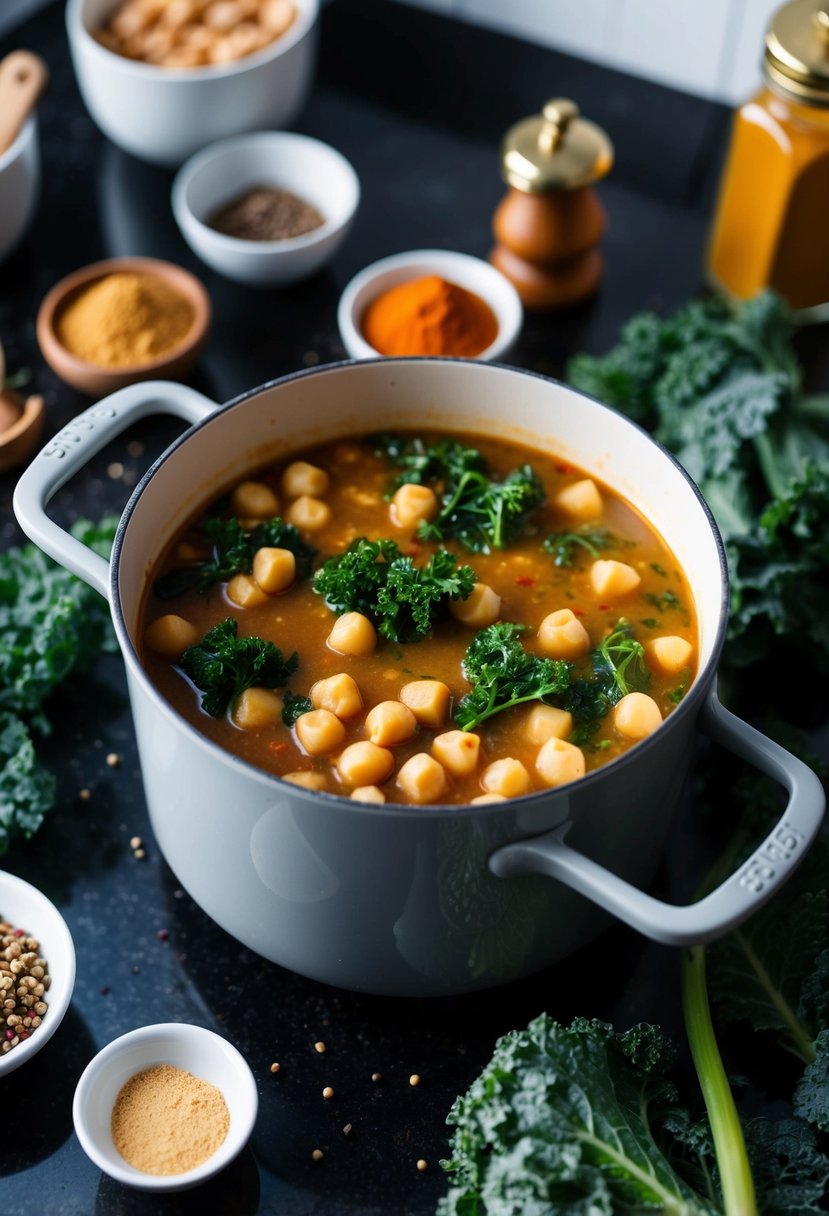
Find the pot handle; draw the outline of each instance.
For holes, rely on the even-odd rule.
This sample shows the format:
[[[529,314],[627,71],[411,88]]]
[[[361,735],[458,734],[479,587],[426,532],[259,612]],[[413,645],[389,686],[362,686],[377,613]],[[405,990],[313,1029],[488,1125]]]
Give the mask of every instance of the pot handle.
[[[740,868],[711,893],[688,906],[675,906],[655,899],[565,844],[570,821],[546,834],[503,846],[490,855],[489,867],[499,878],[539,873],[556,878],[653,940],[678,947],[711,942],[741,924],[770,899],[798,867],[821,825],[825,807],[825,793],[817,776],[807,765],[723,707],[713,687],[700,717],[700,725],[709,736],[777,781],[790,795],[785,811],[771,833]]]
[[[170,381],[149,381],[130,385],[115,392],[73,419],[34,457],[17,482],[13,500],[15,514],[22,529],[35,544],[60,564],[81,578],[108,599],[109,563],[46,516],[45,507],[57,491],[114,437],[142,418],[159,413],[171,413],[194,425],[218,409],[217,404],[186,385]]]

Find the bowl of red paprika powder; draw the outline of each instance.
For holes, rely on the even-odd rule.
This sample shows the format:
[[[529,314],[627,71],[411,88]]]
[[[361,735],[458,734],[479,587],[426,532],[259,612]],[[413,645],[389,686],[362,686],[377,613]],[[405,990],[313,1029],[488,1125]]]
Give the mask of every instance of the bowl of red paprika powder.
[[[523,320],[523,307],[514,286],[499,271],[481,259],[457,251],[421,250],[392,255],[368,266],[351,281],[341,296],[338,311],[338,323],[342,340],[348,354],[355,358],[414,356],[464,357],[489,361],[506,357],[518,338]]]

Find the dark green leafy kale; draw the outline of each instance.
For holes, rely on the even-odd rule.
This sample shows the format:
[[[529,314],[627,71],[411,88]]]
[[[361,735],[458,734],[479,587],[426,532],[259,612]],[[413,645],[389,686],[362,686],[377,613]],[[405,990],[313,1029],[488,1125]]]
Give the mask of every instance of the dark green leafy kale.
[[[212,627],[200,642],[184,651],[180,661],[180,668],[201,693],[201,705],[205,712],[214,717],[218,717],[227,712],[237,697],[248,688],[261,686],[272,689],[284,685],[298,667],[298,655],[294,653],[286,659],[274,643],[256,636],[237,638],[238,624],[235,618],[229,617]]]
[[[485,460],[477,449],[467,448],[456,440],[445,439],[427,447],[420,438],[391,433],[383,433],[374,437],[374,448],[376,453],[402,470],[389,487],[389,496],[404,483],[423,484],[427,482],[457,482],[467,471],[485,472]]]
[[[54,803],[55,786],[52,776],[41,766],[32,736],[49,734],[52,728],[47,704],[55,689],[83,671],[88,671],[102,651],[116,649],[106,602],[91,587],[49,559],[39,548],[28,545],[9,549],[0,556],[0,855],[6,852],[14,835],[31,836]],[[109,517],[96,524],[81,520],[71,529],[74,537],[108,558],[118,519]]]
[[[588,743],[609,711],[624,696],[633,691],[646,692],[650,683],[650,675],[644,661],[644,648],[636,638],[631,623],[622,618],[617,623],[614,629],[591,654],[589,672],[572,678],[569,686],[558,703],[574,715],[574,729],[570,741],[581,747]]]
[[[14,836],[31,837],[54,804],[56,783],[53,775],[45,770],[38,759],[32,739],[23,721],[12,713],[0,712],[0,856],[6,853]]]
[[[289,728],[293,726],[298,718],[304,714],[312,711],[314,705],[309,697],[294,693],[289,690],[283,696],[282,723]]]
[[[580,549],[593,558],[598,558],[601,552],[613,547],[618,543],[612,534],[605,528],[585,529],[575,532],[550,533],[545,539],[543,545],[544,550],[553,557],[555,567],[571,567]]]
[[[647,313],[633,319],[621,332],[619,344],[604,358],[580,355],[567,368],[571,382],[646,425],[676,455],[698,483],[722,532],[728,558],[732,597],[726,663],[741,667],[768,653],[769,643],[782,644],[825,674],[829,669],[829,619],[822,607],[829,597],[829,397],[802,394],[801,373],[794,348],[795,316],[775,294],[767,291],[735,307],[718,298],[692,303],[664,321]]]
[[[540,479],[531,466],[525,464],[513,470],[501,481],[490,479],[482,454],[453,440],[443,440],[427,448],[420,440],[386,434],[375,441],[376,450],[403,469],[392,485],[391,490],[406,482],[432,483],[439,495],[440,509],[435,519],[420,526],[417,534],[424,540],[456,539],[474,552],[485,553],[505,547],[519,534],[528,515],[544,502],[544,492]]]
[[[374,623],[380,635],[389,640],[403,643],[417,641],[426,635],[436,622],[445,618],[449,600],[466,599],[477,581],[474,570],[467,565],[459,566],[454,556],[444,549],[436,551],[424,566],[417,567],[411,557],[403,555],[394,541],[386,539],[371,541],[358,537],[344,553],[328,559],[314,575],[313,588],[336,614],[353,611],[361,612]]]
[[[491,1061],[453,1106],[446,1121],[453,1129],[450,1160],[441,1162],[450,1179],[450,1190],[438,1203],[437,1216],[615,1216],[620,1213],[660,1212],[672,1216],[716,1216],[721,1210],[717,1200],[696,1192],[675,1168],[686,1147],[669,1130],[679,1117],[677,1092],[669,1076],[674,1050],[658,1028],[643,1023],[622,1034],[602,1022],[576,1018],[568,1029],[542,1014],[524,1031],[512,1031],[498,1040]]]
[[[564,693],[570,683],[570,664],[529,654],[524,649],[518,636],[526,627],[508,622],[499,622],[478,632],[469,646],[462,661],[463,674],[473,687],[460,701],[454,716],[459,728],[470,731],[497,713],[516,705]]]
[[[246,530],[237,518],[224,519],[217,517],[208,517],[201,526],[205,539],[212,547],[211,557],[201,563],[171,570],[156,579],[152,589],[160,599],[174,598],[190,590],[205,591],[216,582],[226,582],[238,573],[251,573],[255,553],[262,547],[284,548],[294,553],[299,577],[308,577],[316,549],[304,542],[299,531],[295,526],[276,517],[258,524],[252,529]]]

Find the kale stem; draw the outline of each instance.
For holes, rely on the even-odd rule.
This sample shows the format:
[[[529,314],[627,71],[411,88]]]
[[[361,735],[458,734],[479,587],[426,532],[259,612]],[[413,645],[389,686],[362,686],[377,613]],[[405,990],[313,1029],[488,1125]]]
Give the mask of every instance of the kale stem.
[[[793,1052],[806,1064],[814,1062],[816,1058],[816,1052],[811,1037],[773,982],[761,960],[753,949],[750,943],[741,932],[735,931],[735,937],[748,962],[771,1003],[787,1026]]]
[[[725,1216],[758,1216],[753,1180],[741,1125],[714,1034],[707,993],[705,946],[695,946],[684,951],[682,962],[682,1002],[687,1036],[708,1115],[721,1182]]]
[[[766,483],[769,493],[769,497],[774,499],[783,498],[789,489],[789,484],[780,474],[779,464],[775,457],[774,448],[768,433],[768,431],[754,436],[753,442],[759,466]]]

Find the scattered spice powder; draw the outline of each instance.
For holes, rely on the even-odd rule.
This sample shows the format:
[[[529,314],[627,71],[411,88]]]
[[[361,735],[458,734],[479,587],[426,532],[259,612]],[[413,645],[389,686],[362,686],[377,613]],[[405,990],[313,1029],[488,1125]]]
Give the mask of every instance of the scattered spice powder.
[[[194,325],[195,311],[190,301],[168,283],[150,274],[119,271],[107,275],[78,291],[67,303],[57,316],[55,327],[58,339],[69,352],[85,362],[102,367],[124,367],[139,366],[156,360],[180,344]]]
[[[47,1011],[47,1004],[43,998],[51,983],[46,960],[40,956],[38,940],[22,929],[17,928],[0,918],[0,1055],[5,1054],[24,1041],[37,1029]]]
[[[159,1064],[134,1074],[119,1091],[112,1111],[111,1128],[114,1145],[124,1159],[136,1169],[155,1175],[175,1175],[191,1170],[213,1155],[226,1138],[231,1123],[224,1097],[218,1088],[186,1071],[170,1064]]]
[[[326,222],[321,212],[313,205],[287,189],[263,185],[251,188],[212,213],[206,221],[207,226],[225,235],[249,241],[276,241],[294,238],[319,228]]]

